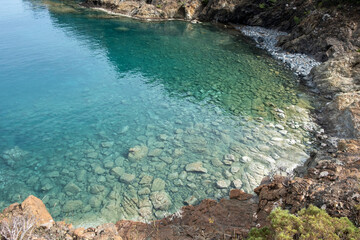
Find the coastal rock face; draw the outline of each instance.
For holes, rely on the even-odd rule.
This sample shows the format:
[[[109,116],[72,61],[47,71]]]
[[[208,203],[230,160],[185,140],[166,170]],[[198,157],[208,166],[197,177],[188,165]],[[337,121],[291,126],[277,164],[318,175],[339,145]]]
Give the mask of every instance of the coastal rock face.
[[[324,107],[321,120],[328,130],[328,132],[338,137],[347,138],[360,138],[360,92],[350,92],[348,93],[343,93],[336,95],[332,101]]]
[[[314,68],[311,73],[312,79],[316,85],[319,89],[321,93],[328,95],[333,95],[337,93],[359,91],[360,89],[360,53],[356,52],[352,52],[332,58],[318,66]]]
[[[100,0],[87,0],[84,4],[85,6],[96,7],[100,7],[109,10],[114,13],[122,14],[128,16],[136,18],[145,19],[166,19],[173,18],[191,20],[196,18],[203,6],[201,1],[197,0],[192,0],[184,1],[180,2],[172,0],[161,0],[139,1]]]

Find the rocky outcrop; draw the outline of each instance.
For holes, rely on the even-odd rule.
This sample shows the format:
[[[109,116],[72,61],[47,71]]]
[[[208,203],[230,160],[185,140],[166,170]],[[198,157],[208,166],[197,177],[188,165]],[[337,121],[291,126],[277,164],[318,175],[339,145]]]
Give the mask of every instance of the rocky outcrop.
[[[125,15],[131,17],[141,19],[182,19],[191,20],[196,18],[203,6],[201,1],[197,0],[178,1],[170,0],[160,0],[138,1],[129,1],[107,0],[87,0],[83,5],[90,7],[100,7],[111,11],[112,13]]]

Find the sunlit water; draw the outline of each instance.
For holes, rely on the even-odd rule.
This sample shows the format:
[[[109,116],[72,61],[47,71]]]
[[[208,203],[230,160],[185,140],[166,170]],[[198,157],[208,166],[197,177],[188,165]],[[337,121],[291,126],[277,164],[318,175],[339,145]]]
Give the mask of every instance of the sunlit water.
[[[308,157],[309,132],[314,126],[309,117],[309,98],[298,86],[298,79],[281,65],[245,40],[237,33],[220,29],[208,24],[193,24],[179,21],[161,22],[141,22],[53,2],[4,0],[0,12],[0,207],[3,208],[32,194],[42,199],[56,220],[66,219],[81,226],[122,219],[152,220],[176,211],[185,204],[195,204],[205,198],[217,199],[227,196],[230,189],[235,187],[251,192],[272,169],[279,169],[283,172],[289,171]]]

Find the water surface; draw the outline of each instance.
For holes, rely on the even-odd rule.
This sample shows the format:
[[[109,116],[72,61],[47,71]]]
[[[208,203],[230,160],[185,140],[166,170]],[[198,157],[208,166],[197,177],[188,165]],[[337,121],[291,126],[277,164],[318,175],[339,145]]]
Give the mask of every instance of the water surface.
[[[262,177],[275,169],[289,171],[308,157],[309,130],[314,126],[309,117],[309,97],[301,89],[295,76],[283,66],[255,47],[236,33],[227,31],[208,24],[193,24],[179,21],[159,22],[143,22],[107,15],[103,13],[50,1],[4,0],[0,13],[0,206],[3,208],[32,194],[42,199],[56,220],[65,219],[82,226],[123,219],[151,220],[176,211],[185,204],[194,204],[205,198],[218,199],[227,195],[231,188],[237,187],[249,192],[260,183]],[[198,168],[185,167],[194,162]]]

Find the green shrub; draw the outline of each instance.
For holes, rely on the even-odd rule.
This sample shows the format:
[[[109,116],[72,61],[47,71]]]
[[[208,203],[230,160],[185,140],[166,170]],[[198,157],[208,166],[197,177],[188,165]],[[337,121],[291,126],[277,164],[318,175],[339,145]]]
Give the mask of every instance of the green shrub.
[[[330,217],[325,211],[311,205],[307,209],[303,209],[298,212],[297,216],[289,213],[288,210],[283,210],[278,208],[271,212],[269,217],[270,223],[270,227],[264,227],[259,229],[253,228],[249,234],[249,240],[266,240],[274,239],[289,240],[298,239],[302,240],[313,239],[329,239],[334,240],[339,239],[360,240],[360,230],[353,225],[348,218],[336,218]]]
[[[264,9],[266,7],[265,3],[260,3],[259,6],[259,8]]]
[[[294,19],[293,17],[295,24],[297,24],[298,25],[301,21],[299,17],[295,16],[294,15]]]

